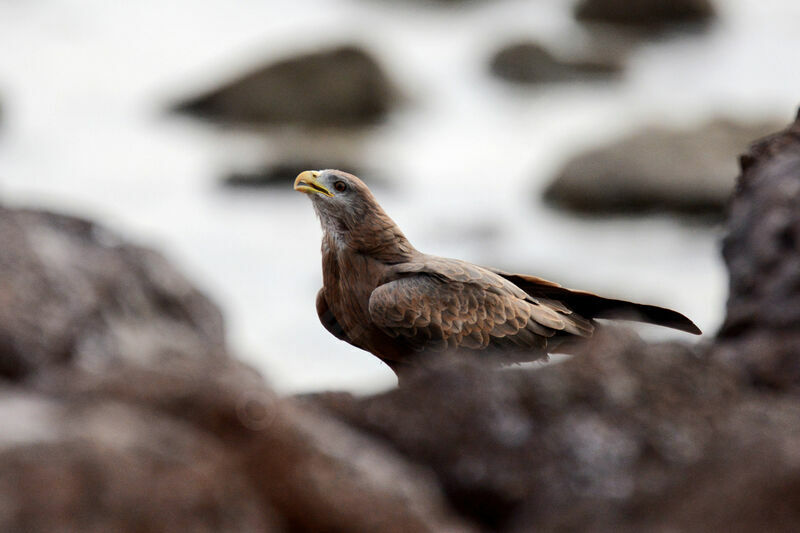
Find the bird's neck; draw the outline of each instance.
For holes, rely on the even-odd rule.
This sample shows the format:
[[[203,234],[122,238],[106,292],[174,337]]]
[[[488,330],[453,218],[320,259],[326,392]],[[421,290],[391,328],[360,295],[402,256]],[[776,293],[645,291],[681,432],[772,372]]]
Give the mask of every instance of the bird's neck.
[[[335,255],[359,254],[380,262],[390,264],[407,261],[418,253],[399,228],[390,217],[384,213],[379,212],[345,229],[337,230],[324,229],[323,246],[323,253],[326,249]]]

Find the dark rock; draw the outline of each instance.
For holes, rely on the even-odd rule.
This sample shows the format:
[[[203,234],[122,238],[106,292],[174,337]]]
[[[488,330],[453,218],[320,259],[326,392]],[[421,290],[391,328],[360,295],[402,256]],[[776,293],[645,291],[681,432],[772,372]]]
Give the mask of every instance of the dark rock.
[[[575,15],[580,20],[607,23],[646,29],[661,29],[675,25],[700,25],[709,22],[715,15],[715,10],[710,0],[673,0],[669,1],[657,0],[583,0],[575,7]]]
[[[247,74],[203,95],[199,96],[177,106],[177,110],[192,113],[227,122],[279,124],[298,124],[312,126],[355,126],[375,122],[383,117],[392,107],[395,92],[383,71],[374,59],[363,50],[351,46],[316,52],[283,60]]]
[[[158,416],[148,410],[110,402],[95,404],[75,400],[58,402],[43,395],[6,390],[0,393],[0,415],[4,428],[0,443],[0,528],[4,531],[49,532],[54,531],[97,532],[114,531],[209,532],[224,531],[253,533],[278,530],[268,508],[248,483],[232,457],[214,438],[178,421]]]
[[[0,207],[0,376],[19,378],[43,366],[68,363],[92,368],[110,367],[122,360],[163,360],[177,353],[191,353],[198,357],[217,357],[225,351],[224,329],[220,311],[157,253],[124,243],[117,236],[85,220],[47,213]]]
[[[755,144],[742,159],[742,171],[730,210],[727,236],[724,241],[723,252],[730,276],[730,289],[726,320],[719,334],[721,341],[716,356],[740,367],[754,382],[777,387],[796,387],[800,382],[800,255],[800,134],[800,119],[789,129]]]
[[[480,367],[459,368],[374,398],[354,399],[333,396],[320,398],[317,403],[355,426],[389,441],[404,455],[435,470],[455,507],[484,526],[496,530],[523,520],[529,530],[554,530],[560,527],[581,529],[591,519],[623,522],[625,507],[643,498],[648,491],[662,493],[682,480],[680,473],[700,459],[711,444],[707,416],[724,408],[737,397],[735,381],[723,372],[711,372],[707,361],[692,349],[678,345],[648,345],[611,335],[595,343],[591,352],[551,367],[493,372]]]
[[[608,146],[592,150],[577,157],[568,162],[544,194],[546,200],[561,207],[585,213],[635,213],[647,211],[667,211],[720,217],[733,189],[736,175],[736,158],[752,140],[779,128],[775,123],[742,124],[724,120],[716,120],[693,130],[671,130],[659,128],[646,128]]]
[[[554,57],[547,49],[536,43],[528,42],[509,45],[498,51],[492,59],[490,65],[491,71],[496,75],[509,81],[523,83],[538,83],[580,81],[599,79],[607,79],[620,73],[622,69],[622,64],[618,58],[587,57],[575,59],[564,60]]]
[[[306,162],[288,162],[265,166],[248,171],[235,171],[223,179],[223,184],[232,187],[254,188],[269,187],[280,187],[285,188],[293,183],[298,174],[305,170],[329,168],[343,169],[356,175],[366,175],[354,169],[352,165],[344,163],[332,165],[330,161],[314,160]]]

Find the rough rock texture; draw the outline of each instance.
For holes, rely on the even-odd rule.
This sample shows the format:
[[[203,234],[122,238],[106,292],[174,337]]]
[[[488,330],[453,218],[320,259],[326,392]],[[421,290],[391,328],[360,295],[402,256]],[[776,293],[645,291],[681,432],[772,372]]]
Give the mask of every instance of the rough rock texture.
[[[777,387],[797,386],[800,382],[800,264],[800,162],[800,119],[786,131],[755,144],[741,160],[743,171],[738,183],[737,192],[730,207],[729,233],[724,242],[723,252],[730,275],[730,290],[726,320],[719,334],[721,342],[717,353],[718,357],[738,365],[756,382]]]
[[[247,74],[203,95],[199,96],[177,106],[177,110],[192,113],[226,122],[281,124],[299,124],[311,126],[355,126],[374,122],[382,118],[392,107],[395,91],[381,68],[369,54],[355,46],[346,46],[285,59]]]
[[[636,213],[646,211],[667,211],[692,214],[721,216],[735,183],[737,157],[755,139],[781,128],[775,123],[742,124],[719,118],[693,130],[672,130],[660,128],[646,128],[608,146],[588,151],[569,161],[546,190],[544,199],[558,206],[584,213]]]
[[[537,83],[583,81],[601,79],[606,79],[620,73],[622,69],[621,61],[616,58],[589,57],[563,60],[555,57],[546,49],[537,43],[529,42],[522,42],[509,45],[498,51],[491,60],[490,69],[495,75],[506,80],[519,83]]]
[[[661,29],[669,26],[690,24],[694,25],[707,23],[714,17],[715,12],[712,2],[708,0],[583,0],[575,7],[575,14],[578,19],[586,21],[609,23],[640,28],[653,29]]]
[[[0,393],[0,415],[4,428],[0,441],[0,528],[4,531],[27,531],[98,532],[118,531],[209,532],[224,531],[253,533],[276,530],[268,507],[262,504],[224,448],[212,438],[176,420],[155,416],[145,408],[111,402],[58,401],[40,394],[4,389]]]
[[[631,340],[620,342],[608,337],[590,353],[549,368],[488,372],[482,368],[462,368],[374,398],[360,400],[333,397],[323,404],[353,425],[390,441],[402,454],[433,468],[455,506],[487,528],[530,528],[585,527],[588,517],[609,524],[623,524],[627,513],[647,504],[647,497],[663,493],[683,479],[681,474],[702,458],[710,443],[707,417],[736,398],[734,383],[725,373],[707,372],[708,363],[691,349],[677,345],[650,346]]]
[[[198,358],[217,357],[226,350],[221,312],[158,254],[146,249],[124,243],[111,233],[85,220],[48,213],[0,207],[0,368],[0,376],[23,376],[42,366],[65,363],[96,369],[125,360],[158,362],[175,354],[192,353]]]

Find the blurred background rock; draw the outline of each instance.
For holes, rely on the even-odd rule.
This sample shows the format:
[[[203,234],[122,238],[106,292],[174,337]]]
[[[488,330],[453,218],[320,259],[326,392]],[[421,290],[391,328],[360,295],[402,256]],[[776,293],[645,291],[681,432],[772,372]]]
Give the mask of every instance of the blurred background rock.
[[[318,324],[313,303],[320,282],[318,225],[306,200],[291,190],[291,181],[301,168],[340,167],[357,173],[370,184],[380,182],[379,200],[421,250],[553,278],[575,287],[676,308],[692,317],[704,331],[713,332],[722,321],[727,282],[718,251],[718,219],[735,174],[734,162],[750,140],[793,116],[800,87],[798,5],[794,0],[684,0],[680,2],[585,0],[402,2],[371,0],[221,0],[119,3],[68,0],[0,1],[0,203],[42,207],[96,219],[131,238],[155,245],[222,305],[233,352],[266,374],[280,393],[342,388],[363,393],[391,387],[394,377],[374,358],[332,338]],[[171,317],[166,328],[197,326],[198,316]],[[102,341],[107,320],[128,320],[127,311],[96,319]],[[159,309],[160,300],[137,302],[145,310]],[[71,331],[69,324],[53,323],[52,331]],[[89,313],[92,298],[76,301]],[[646,337],[670,334],[646,329]]]

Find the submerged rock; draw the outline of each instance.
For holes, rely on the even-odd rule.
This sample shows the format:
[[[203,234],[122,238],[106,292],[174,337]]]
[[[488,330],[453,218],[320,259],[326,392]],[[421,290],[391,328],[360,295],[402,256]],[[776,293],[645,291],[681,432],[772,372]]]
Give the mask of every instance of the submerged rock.
[[[227,122],[278,124],[298,124],[310,126],[355,126],[377,122],[391,109],[396,92],[378,63],[365,51],[352,45],[287,58],[255,70],[227,83],[216,89],[178,105],[175,109]]]
[[[591,150],[574,158],[565,165],[554,182],[549,185],[544,194],[546,200],[561,207],[584,213],[636,213],[646,211],[676,212],[720,217],[733,189],[737,173],[736,158],[752,140],[779,129],[776,123],[742,124],[719,118],[693,130],[675,130],[660,128],[645,128],[608,146]]]
[[[715,16],[715,10],[710,0],[583,0],[575,6],[575,15],[579,20],[608,23],[647,29],[661,29],[675,25],[692,25],[705,24]]]
[[[587,57],[563,60],[555,57],[545,48],[537,43],[529,42],[522,42],[509,45],[497,52],[491,60],[490,67],[491,71],[499,77],[513,82],[524,83],[539,83],[581,81],[601,79],[607,79],[620,73],[623,67],[619,58]]]

